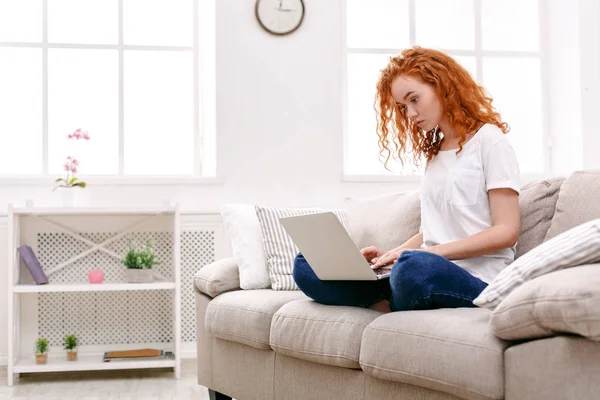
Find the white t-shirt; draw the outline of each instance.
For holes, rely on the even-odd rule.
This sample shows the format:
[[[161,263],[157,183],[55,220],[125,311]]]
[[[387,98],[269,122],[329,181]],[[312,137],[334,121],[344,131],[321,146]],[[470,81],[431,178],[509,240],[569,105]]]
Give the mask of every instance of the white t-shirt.
[[[456,156],[457,149],[441,151],[428,163],[421,186],[421,220],[423,236],[423,248],[459,240],[478,233],[492,227],[488,190],[496,188],[510,188],[520,193],[519,177],[520,173],[516,155],[506,137],[499,128],[491,124],[484,124],[473,137],[464,144],[461,152]],[[491,282],[499,272],[514,260],[516,245],[484,256],[461,260],[451,260],[473,275],[487,283]]]

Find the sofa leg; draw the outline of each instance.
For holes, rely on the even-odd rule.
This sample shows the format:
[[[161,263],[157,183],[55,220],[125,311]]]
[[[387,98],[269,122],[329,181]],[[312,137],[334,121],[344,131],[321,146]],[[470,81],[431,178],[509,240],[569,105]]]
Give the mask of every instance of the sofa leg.
[[[209,395],[209,399],[212,400],[232,400],[232,398],[221,393],[215,391],[211,389],[208,389]]]

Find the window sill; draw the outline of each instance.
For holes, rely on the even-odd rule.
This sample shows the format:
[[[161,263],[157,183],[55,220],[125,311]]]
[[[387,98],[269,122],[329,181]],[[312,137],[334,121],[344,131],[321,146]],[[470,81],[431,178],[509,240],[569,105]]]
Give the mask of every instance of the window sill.
[[[223,183],[220,177],[197,177],[175,176],[79,176],[79,180],[91,186],[151,186],[174,185],[215,185]],[[30,176],[0,176],[0,186],[54,186],[54,182],[59,176]]]

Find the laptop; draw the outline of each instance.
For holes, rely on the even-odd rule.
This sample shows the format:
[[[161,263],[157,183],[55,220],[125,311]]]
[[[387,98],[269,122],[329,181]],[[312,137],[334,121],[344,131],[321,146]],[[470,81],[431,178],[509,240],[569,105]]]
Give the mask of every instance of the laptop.
[[[374,270],[355,244],[335,214],[331,212],[279,218],[279,221],[305,258],[317,276],[322,280],[338,280],[367,281],[389,278],[391,271],[391,266],[385,266]]]

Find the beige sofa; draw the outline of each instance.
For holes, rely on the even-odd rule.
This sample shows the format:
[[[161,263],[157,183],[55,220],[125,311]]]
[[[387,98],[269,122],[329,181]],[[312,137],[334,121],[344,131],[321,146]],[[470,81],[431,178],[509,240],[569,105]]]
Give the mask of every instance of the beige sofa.
[[[325,306],[312,301],[298,291],[239,290],[239,276],[235,258],[218,261],[202,268],[196,275],[198,383],[209,388],[211,399],[232,397],[240,400],[375,399],[380,400],[415,399],[600,399],[600,343],[580,336],[549,333],[544,337],[530,340],[504,341],[495,336],[490,325],[491,310],[477,308],[468,308],[386,313],[360,308]],[[549,230],[563,231],[580,223],[600,217],[600,174],[589,171],[575,174],[566,179],[556,178],[525,184],[520,199],[522,229],[517,257],[543,242]]]

